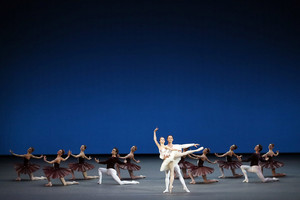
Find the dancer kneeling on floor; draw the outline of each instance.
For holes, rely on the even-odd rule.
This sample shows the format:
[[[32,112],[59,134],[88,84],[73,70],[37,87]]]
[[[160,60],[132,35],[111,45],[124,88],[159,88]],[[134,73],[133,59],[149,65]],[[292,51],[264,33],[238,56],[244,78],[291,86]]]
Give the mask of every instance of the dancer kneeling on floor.
[[[265,178],[262,173],[261,168],[258,163],[260,162],[258,161],[265,162],[267,161],[265,160],[261,157],[260,152],[262,150],[262,146],[259,144],[257,145],[256,145],[254,149],[256,151],[247,159],[242,161],[245,162],[249,162],[250,160],[250,166],[246,165],[242,165],[241,168],[245,178],[243,182],[249,183],[247,182],[249,182],[247,174],[247,170],[249,172],[256,173],[262,182],[267,182],[276,181],[280,180],[274,177],[272,178]]]
[[[44,156],[44,161],[50,164],[53,164],[53,167],[48,166],[43,168],[43,170],[47,178],[48,182],[49,183],[44,186],[52,186],[52,184],[50,178],[55,179],[55,178],[59,178],[64,186],[68,185],[79,184],[79,183],[75,181],[70,181],[72,182],[65,181],[64,177],[70,174],[71,173],[71,169],[64,168],[60,168],[60,165],[61,161],[65,161],[70,157],[71,153],[70,149],[66,158],[63,158],[62,155],[64,154],[64,150],[62,149],[57,152],[57,156],[54,160],[50,161],[47,160],[46,156]]]
[[[95,161],[100,164],[107,164],[107,167],[105,168],[99,168],[98,171],[99,175],[99,179],[98,184],[102,184],[102,174],[104,173],[108,175],[112,176],[112,177],[117,183],[121,185],[128,184],[137,184],[140,182],[136,181],[121,181],[117,174],[116,169],[115,171],[114,167],[116,163],[121,164],[126,164],[122,162],[117,158],[117,156],[119,152],[117,148],[115,146],[112,151],[111,153],[112,155],[108,160],[104,161],[98,161],[100,160],[95,158]]]

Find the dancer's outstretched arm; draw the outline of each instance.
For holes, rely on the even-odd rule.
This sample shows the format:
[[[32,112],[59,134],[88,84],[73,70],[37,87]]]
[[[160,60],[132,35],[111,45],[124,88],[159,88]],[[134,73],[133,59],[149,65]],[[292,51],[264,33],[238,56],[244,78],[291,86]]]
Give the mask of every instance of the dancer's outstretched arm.
[[[37,156],[31,155],[32,158],[39,159],[43,158],[43,155],[39,156]]]
[[[153,137],[154,141],[160,151],[161,145],[158,143],[156,133],[158,129],[157,127],[154,131],[154,136]]]
[[[218,161],[211,162],[213,161],[210,161],[206,156],[205,161],[206,161],[212,164],[216,164],[217,162]]]
[[[44,156],[44,161],[50,164],[51,164],[55,163],[58,159],[57,158],[51,161],[48,161],[46,156]]]
[[[91,160],[93,158],[91,156],[87,157],[84,153],[84,158],[88,160]]]
[[[131,154],[127,154],[127,155],[123,157],[119,156],[118,158],[123,159],[125,159],[129,157],[130,155]]]
[[[22,155],[16,154],[11,150],[10,149],[10,153],[15,156],[20,157],[25,157],[25,155]]]
[[[60,160],[65,161],[70,157],[71,153],[70,149],[68,152],[68,156],[65,158],[63,158]]]
[[[278,156],[279,155],[279,151],[276,151],[276,155],[275,153],[274,156]]]
[[[221,155],[217,154],[216,152],[215,155],[215,156],[219,157],[223,157],[227,156],[229,152],[227,152]]]
[[[188,154],[188,158],[189,157],[192,159],[196,159],[196,160],[200,157],[194,154]]]

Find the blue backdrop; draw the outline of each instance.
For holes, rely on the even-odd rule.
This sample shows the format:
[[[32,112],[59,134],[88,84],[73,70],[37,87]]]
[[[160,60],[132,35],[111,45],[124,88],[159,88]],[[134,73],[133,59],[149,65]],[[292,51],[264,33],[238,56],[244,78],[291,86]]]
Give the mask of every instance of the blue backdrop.
[[[175,143],[185,143],[196,142],[206,147],[210,147],[212,152],[226,152],[231,144],[239,145],[237,152],[252,152],[255,144],[261,143],[266,151],[268,143],[275,143],[275,148],[283,152],[300,152],[299,100],[300,94],[299,5],[298,1],[152,1],[65,1],[1,1],[1,45],[0,74],[1,99],[0,116],[0,154],[9,154],[9,149],[13,149],[16,153],[24,153],[29,146],[36,147],[36,153],[53,154],[60,148],[69,149],[77,153],[81,144],[87,144],[87,153],[109,153],[114,146],[119,147],[121,153],[126,153],[133,144],[138,146],[138,153],[157,153],[157,149],[153,141],[153,128],[159,127],[158,136],[174,135]]]

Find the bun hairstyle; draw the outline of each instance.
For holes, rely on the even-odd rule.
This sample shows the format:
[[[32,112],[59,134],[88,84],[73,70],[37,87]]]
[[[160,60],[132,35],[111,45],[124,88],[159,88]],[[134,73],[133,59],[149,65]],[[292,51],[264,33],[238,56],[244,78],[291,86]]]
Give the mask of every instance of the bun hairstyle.
[[[205,148],[207,149],[207,153],[210,153],[210,148]]]
[[[272,148],[274,148],[274,144],[272,142],[271,144]]]
[[[173,136],[172,135],[168,135],[168,137],[166,138],[172,137],[173,139]]]
[[[137,146],[133,146],[135,151],[137,150]]]
[[[119,154],[119,152],[118,148],[114,147],[115,151],[116,149],[116,154]]]
[[[260,144],[258,144],[259,152],[263,149],[262,145]]]
[[[87,147],[86,145],[83,145],[84,149],[85,151]]]
[[[233,150],[236,150],[238,148],[237,145],[234,144],[233,146]]]
[[[32,147],[30,147],[31,151],[34,152],[34,148]]]
[[[65,153],[65,152],[62,148],[61,151],[63,156]]]

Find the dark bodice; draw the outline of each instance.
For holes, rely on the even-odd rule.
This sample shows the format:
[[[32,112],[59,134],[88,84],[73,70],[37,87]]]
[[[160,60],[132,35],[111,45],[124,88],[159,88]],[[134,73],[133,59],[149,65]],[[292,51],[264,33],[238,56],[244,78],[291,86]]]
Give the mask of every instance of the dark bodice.
[[[273,162],[273,156],[268,156],[268,158],[267,162]]]
[[[198,161],[198,167],[203,167],[203,165],[204,161],[200,158]]]
[[[54,163],[54,165],[53,165],[55,169],[59,169],[60,164],[58,163]]]
[[[29,161],[30,160],[25,157],[24,158],[24,164],[25,166],[28,165]]]
[[[227,155],[226,158],[227,163],[228,162],[232,162],[232,156]]]
[[[81,164],[83,164],[85,161],[85,159],[81,157],[78,158],[78,163]]]
[[[127,163],[131,163],[131,159],[130,158],[126,158]]]

